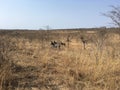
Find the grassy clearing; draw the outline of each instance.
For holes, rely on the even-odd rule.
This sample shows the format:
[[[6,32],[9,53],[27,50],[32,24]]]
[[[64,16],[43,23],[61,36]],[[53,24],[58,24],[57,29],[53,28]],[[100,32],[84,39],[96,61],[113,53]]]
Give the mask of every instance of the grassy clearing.
[[[92,30],[93,35],[83,32],[83,31],[78,33],[77,31],[69,31],[69,33],[61,31],[60,34],[57,30],[54,34],[52,30],[51,33],[46,32],[48,36],[37,36],[38,32],[33,34],[35,34],[36,38],[32,39],[30,38],[34,31],[32,31],[32,34],[24,34],[27,32],[23,32],[25,33],[19,31],[19,38],[15,33],[9,34],[11,35],[6,34],[0,37],[2,38],[0,39],[4,42],[4,46],[2,42],[1,44],[4,49],[1,49],[1,60],[3,60],[0,64],[1,65],[0,74],[0,90],[119,90],[120,88],[120,38],[119,34],[115,33],[108,33],[107,36],[102,37],[96,33],[95,32],[94,34]],[[65,42],[67,46],[61,47],[60,51],[59,49],[53,48],[49,45],[51,40],[60,40]],[[83,44],[80,40],[79,34],[85,37],[88,41],[86,45],[86,49],[84,51]],[[71,42],[69,42],[69,48],[67,47],[68,43],[67,45],[66,39],[69,34],[71,37]],[[20,32],[21,33],[27,36],[20,36]],[[42,34],[46,35],[46,33],[45,32],[41,32]],[[56,35],[58,35],[57,39]],[[9,48],[5,48],[9,46]],[[14,44],[14,49],[13,47]]]

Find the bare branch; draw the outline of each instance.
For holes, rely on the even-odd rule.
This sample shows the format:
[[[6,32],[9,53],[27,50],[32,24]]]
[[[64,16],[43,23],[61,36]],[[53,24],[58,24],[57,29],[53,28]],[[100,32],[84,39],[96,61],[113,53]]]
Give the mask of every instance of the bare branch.
[[[119,27],[120,27],[120,7],[119,6],[115,7],[117,6],[111,6],[112,8],[112,10],[107,13],[104,13],[103,15],[110,18],[113,22],[114,24],[115,25]]]

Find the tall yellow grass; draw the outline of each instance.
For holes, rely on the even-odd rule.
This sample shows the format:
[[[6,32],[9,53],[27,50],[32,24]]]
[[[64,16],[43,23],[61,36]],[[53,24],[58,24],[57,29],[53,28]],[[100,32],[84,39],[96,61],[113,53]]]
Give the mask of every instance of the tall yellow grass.
[[[17,65],[24,67],[32,66],[37,68],[37,71],[31,72],[33,71],[25,71],[28,73],[33,74],[38,76],[36,81],[35,79],[34,83],[38,84],[37,85],[38,90],[120,90],[120,43],[119,39],[115,39],[113,43],[109,41],[109,37],[107,40],[110,42],[103,46],[105,47],[100,51],[98,50],[96,44],[92,43],[87,44],[87,46],[85,50],[84,50],[81,42],[78,42],[73,39],[72,43],[71,41],[70,43],[70,47],[63,47],[59,50],[60,49],[51,48],[50,43],[51,42],[45,42],[45,48],[42,48],[40,43],[39,40],[35,40],[31,42],[27,39],[21,38],[17,38],[11,37],[13,41],[15,41],[17,45],[17,49],[11,57],[13,61]],[[0,78],[1,90],[3,85],[2,83],[7,77],[11,78],[7,75],[10,73],[10,77],[16,73],[11,73],[9,69],[5,66],[3,66],[5,67],[0,69]],[[17,88],[17,90],[22,90],[19,88]],[[37,88],[35,87],[30,87],[33,88]],[[19,75],[22,75],[22,71],[21,74]]]

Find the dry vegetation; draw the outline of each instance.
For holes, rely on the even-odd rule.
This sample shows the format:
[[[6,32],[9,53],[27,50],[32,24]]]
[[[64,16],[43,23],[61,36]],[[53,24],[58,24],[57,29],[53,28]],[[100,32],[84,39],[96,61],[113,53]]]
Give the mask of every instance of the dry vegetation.
[[[0,31],[0,90],[120,90],[120,30],[118,29],[102,29],[94,30],[90,29],[88,30],[63,30],[53,31],[55,30],[47,31],[21,31],[17,30],[13,31]],[[66,42],[66,46],[65,47],[63,46],[59,49],[55,48],[50,45],[51,40]],[[85,44],[81,41],[81,37],[83,37],[85,41]]]

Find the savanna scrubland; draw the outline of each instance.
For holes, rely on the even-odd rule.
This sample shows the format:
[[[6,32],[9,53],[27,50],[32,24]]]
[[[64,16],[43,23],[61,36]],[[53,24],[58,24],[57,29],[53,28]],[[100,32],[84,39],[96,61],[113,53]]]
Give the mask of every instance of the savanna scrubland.
[[[120,90],[120,29],[118,28],[95,28],[91,29],[87,29],[55,30],[0,30],[0,90]],[[51,41],[61,42],[65,43],[65,46],[61,45],[61,47],[57,48],[51,45]]]

